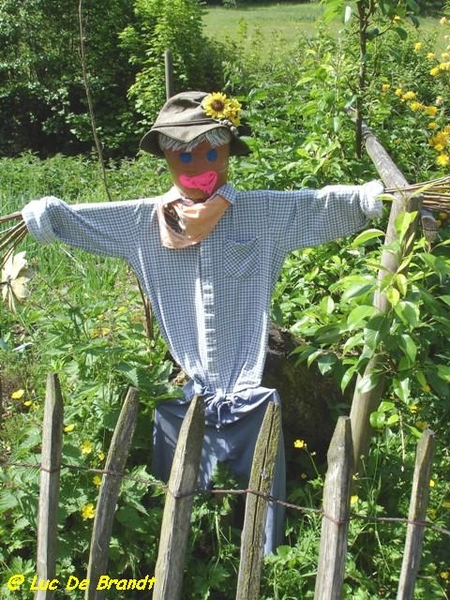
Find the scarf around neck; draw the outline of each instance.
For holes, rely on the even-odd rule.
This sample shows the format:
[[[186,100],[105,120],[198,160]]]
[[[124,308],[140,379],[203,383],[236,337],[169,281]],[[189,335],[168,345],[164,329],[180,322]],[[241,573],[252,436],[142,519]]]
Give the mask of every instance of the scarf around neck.
[[[203,202],[198,203],[185,199],[166,200],[157,205],[157,211],[161,240],[164,247],[175,249],[185,248],[196,244],[203,240],[211,233],[230,204],[228,200],[216,194]]]

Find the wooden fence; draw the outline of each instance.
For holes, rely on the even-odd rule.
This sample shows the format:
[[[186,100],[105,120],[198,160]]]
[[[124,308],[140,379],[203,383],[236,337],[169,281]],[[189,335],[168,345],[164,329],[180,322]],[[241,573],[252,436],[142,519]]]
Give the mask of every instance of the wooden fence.
[[[174,463],[167,488],[153,591],[153,600],[181,600],[185,556],[190,527],[190,515],[196,487],[204,427],[204,412],[202,398],[195,397],[184,419],[176,449]],[[322,527],[314,600],[337,600],[341,598],[345,572],[348,527],[351,519],[350,504],[354,460],[350,417],[340,417],[328,451],[328,468],[323,492]],[[277,501],[269,496],[277,454],[280,414],[279,406],[269,404],[256,445],[248,490],[238,491],[246,493],[246,506],[241,545],[241,557],[237,582],[236,600],[258,600],[260,580],[263,559],[264,529],[268,500]],[[117,500],[137,416],[138,395],[136,390],[130,389],[125,399],[110,446],[100,488],[94,520],[85,590],[85,600],[100,600],[105,597],[106,589],[97,589],[100,577],[107,573],[109,545]],[[62,453],[63,404],[57,376],[51,373],[47,380],[44,419],[39,506],[37,565],[37,582],[52,581],[56,576],[57,511]],[[434,445],[434,433],[426,429],[418,445],[409,512],[405,538],[405,552],[400,576],[397,600],[412,599],[419,566],[424,532]],[[35,600],[53,600],[55,591],[49,586],[42,585],[35,595]]]

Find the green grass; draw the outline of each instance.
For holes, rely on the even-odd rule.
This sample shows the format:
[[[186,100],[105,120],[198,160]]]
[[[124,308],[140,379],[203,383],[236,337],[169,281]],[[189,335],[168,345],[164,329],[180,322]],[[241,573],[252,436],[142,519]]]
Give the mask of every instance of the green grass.
[[[295,43],[299,36],[308,36],[317,31],[317,25],[323,13],[323,7],[316,3],[308,4],[270,4],[262,6],[243,8],[229,9],[217,7],[210,8],[204,17],[205,31],[208,36],[220,40],[231,39],[241,35],[246,30],[250,41],[255,32],[262,34],[263,38],[271,42],[276,38],[281,39],[288,45]]]
[[[262,6],[230,8],[214,7],[209,8],[204,17],[205,32],[208,37],[221,41],[245,39],[249,46],[256,40],[263,39],[260,49],[262,55],[266,55],[273,51],[275,46],[288,51],[301,37],[310,37],[316,34],[321,26],[338,36],[343,27],[343,20],[337,19],[326,23],[323,18],[324,7],[318,3],[289,4],[269,3]],[[441,27],[437,19],[428,17],[420,20],[420,27],[417,32],[409,23],[405,24],[407,29],[420,37],[436,36],[435,48],[438,53],[446,50],[448,43],[446,37],[448,33],[448,27]]]

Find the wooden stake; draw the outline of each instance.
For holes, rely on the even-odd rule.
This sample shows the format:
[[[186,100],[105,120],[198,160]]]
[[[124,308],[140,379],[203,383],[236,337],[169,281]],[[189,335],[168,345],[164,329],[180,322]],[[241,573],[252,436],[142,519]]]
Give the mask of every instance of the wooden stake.
[[[353,454],[351,430],[351,420],[347,417],[339,417],[328,452],[328,468],[324,486],[323,501],[324,516],[322,522],[322,530],[320,544],[318,569],[314,600],[340,600],[342,596],[342,588],[345,572],[345,561],[347,550],[347,540],[350,510],[350,495],[353,467]]]
[[[38,523],[37,562],[36,580],[34,587],[38,587],[38,583],[55,579],[56,567],[57,522],[62,445],[63,411],[63,403],[58,376],[50,373],[47,377],[47,382],[44,412],[42,449],[40,483]],[[52,600],[54,596],[54,591],[50,589],[44,589],[35,592],[34,600]]]
[[[255,494],[247,493],[244,523],[241,541],[240,565],[238,577],[236,600],[259,600],[261,570],[264,553],[264,533],[268,504],[268,499]],[[255,447],[249,484],[249,489],[258,491],[263,495],[268,495],[272,487],[276,460],[278,451],[280,430],[280,406],[270,401],[267,407]]]
[[[108,554],[117,501],[119,494],[124,469],[128,455],[137,418],[139,394],[136,389],[130,388],[124,401],[109,449],[105,469],[108,472],[103,475],[94,521],[90,550],[87,578],[89,579],[89,585],[85,595],[85,600],[100,600],[105,597],[106,591],[97,589],[100,576],[107,574]]]
[[[190,528],[190,518],[194,497],[193,493],[196,488],[204,435],[204,402],[202,396],[195,396],[192,401],[183,421],[174,455],[161,527],[161,535],[155,573],[156,580],[153,595],[153,600],[179,600],[181,596],[186,549]]]
[[[398,591],[397,600],[412,600],[414,596],[414,589],[420,562],[422,546],[425,529],[424,525],[428,504],[432,463],[434,452],[434,440],[435,434],[429,430],[425,430],[418,444],[410,506],[408,518],[409,522],[407,530],[406,540]]]

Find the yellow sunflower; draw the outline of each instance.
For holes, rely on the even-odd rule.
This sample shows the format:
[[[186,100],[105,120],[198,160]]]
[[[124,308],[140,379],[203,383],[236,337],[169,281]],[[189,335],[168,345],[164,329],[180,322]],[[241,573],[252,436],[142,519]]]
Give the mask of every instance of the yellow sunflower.
[[[215,92],[208,95],[203,101],[202,105],[206,115],[211,117],[215,119],[222,119],[226,118],[225,111],[228,101],[226,95],[220,92]]]
[[[214,119],[221,120],[229,120],[233,126],[237,127],[240,123],[240,118],[241,104],[235,99],[231,99],[221,92],[214,92],[205,97],[202,103],[202,106],[206,115]]]

